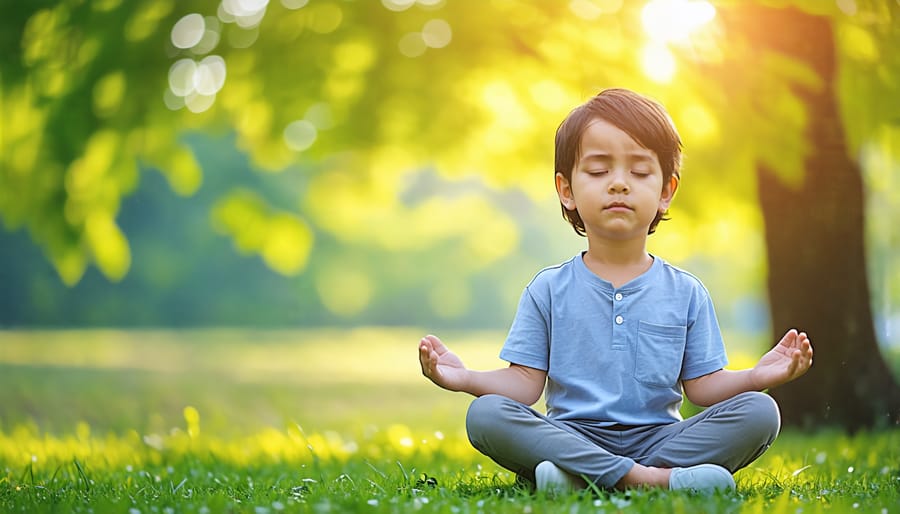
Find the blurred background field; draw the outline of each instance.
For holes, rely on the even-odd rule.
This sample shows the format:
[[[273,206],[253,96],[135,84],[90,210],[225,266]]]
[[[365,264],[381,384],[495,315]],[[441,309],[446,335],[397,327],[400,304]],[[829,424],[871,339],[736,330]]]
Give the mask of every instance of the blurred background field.
[[[421,375],[416,355],[417,341],[426,331],[412,328],[362,328],[352,329],[262,330],[210,329],[180,330],[33,330],[0,332],[0,429],[10,430],[23,424],[50,434],[72,433],[80,423],[86,424],[96,433],[165,433],[184,426],[184,408],[193,408],[201,415],[203,430],[223,437],[245,435],[264,429],[282,430],[296,424],[311,432],[333,431],[352,437],[368,429],[400,425],[419,430],[458,434],[464,430],[465,411],[471,396],[440,390]],[[506,365],[496,357],[505,334],[499,331],[450,332],[440,334],[471,367],[481,370]],[[732,350],[730,367],[743,368],[756,361],[754,353]],[[886,354],[895,372],[900,372],[900,352]],[[738,338],[731,337],[732,347],[740,347]],[[685,416],[694,411],[686,404]]]
[[[49,433],[61,434],[73,431],[79,423],[87,423],[96,433],[115,432],[165,433],[184,424],[183,409],[194,407],[202,418],[203,430],[223,436],[253,433],[264,428],[282,429],[294,423],[311,432],[334,431],[353,436],[367,427],[388,427],[395,424],[456,434],[462,427],[469,396],[440,390],[421,375],[417,359],[417,342],[424,332],[412,329],[361,328],[349,330],[130,330],[10,331],[0,333],[0,424],[8,430],[20,424],[33,425]],[[491,332],[446,334],[469,365],[483,369],[505,365],[496,357],[503,334]]]
[[[313,432],[332,431],[353,435],[368,427],[387,427],[393,424],[454,434],[464,429],[465,412],[471,396],[440,390],[421,375],[416,353],[418,340],[426,333],[422,328],[362,328],[350,329],[257,330],[238,329],[150,330],[25,330],[0,332],[0,426],[9,429],[24,423],[50,433],[65,434],[84,422],[98,433],[131,431],[165,433],[184,424],[183,411],[187,406],[196,409],[202,418],[204,430],[223,436],[247,434],[266,428],[282,429],[295,423]],[[506,333],[499,331],[451,331],[440,334],[473,369],[490,369],[507,365],[496,356]],[[752,365],[757,356],[746,351],[732,350],[730,367],[741,368]],[[732,336],[732,348],[753,346]],[[894,353],[891,363],[900,367],[900,356]]]

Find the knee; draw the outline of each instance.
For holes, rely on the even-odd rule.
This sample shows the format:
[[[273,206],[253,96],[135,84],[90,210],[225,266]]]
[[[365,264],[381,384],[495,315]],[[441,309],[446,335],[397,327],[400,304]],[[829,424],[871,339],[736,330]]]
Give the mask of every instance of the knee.
[[[780,431],[781,421],[778,405],[772,397],[767,394],[759,392],[747,392],[735,397],[741,401],[744,412],[744,418],[746,425],[747,436],[759,441],[767,447],[772,444]]]
[[[466,419],[466,430],[470,441],[477,449],[481,446],[479,443],[490,437],[490,434],[497,429],[498,415],[514,401],[503,396],[492,394],[479,397],[472,401],[468,409]]]

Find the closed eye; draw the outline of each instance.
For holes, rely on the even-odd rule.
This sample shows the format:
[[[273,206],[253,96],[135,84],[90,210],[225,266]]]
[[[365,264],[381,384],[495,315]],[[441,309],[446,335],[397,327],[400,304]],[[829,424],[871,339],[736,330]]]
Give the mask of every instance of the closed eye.
[[[634,175],[642,177],[647,176],[648,176],[652,173],[648,170],[640,169],[634,169],[630,172]]]
[[[585,170],[585,172],[591,175],[601,175],[606,173],[609,171],[606,169],[587,169],[589,170]]]

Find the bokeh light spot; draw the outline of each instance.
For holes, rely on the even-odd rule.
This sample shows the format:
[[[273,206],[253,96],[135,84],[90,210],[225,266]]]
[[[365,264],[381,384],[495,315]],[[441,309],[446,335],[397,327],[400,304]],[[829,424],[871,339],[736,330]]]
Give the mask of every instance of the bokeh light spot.
[[[287,213],[274,216],[269,220],[267,230],[266,239],[261,250],[261,255],[268,266],[283,275],[289,276],[294,275],[306,267],[313,243],[313,232],[305,222]]]
[[[328,34],[334,31],[339,27],[343,20],[343,11],[336,5],[329,3],[318,5],[311,12],[308,24],[309,28],[315,32],[321,34]]]
[[[167,88],[164,93],[163,98],[164,103],[168,109],[173,110],[178,110],[185,107],[184,98],[185,97],[177,95],[170,89],[172,88]]]
[[[369,304],[374,292],[374,287],[371,279],[361,271],[351,266],[342,266],[338,264],[331,264],[315,275],[316,288],[323,305],[331,312],[343,317],[353,316],[364,310]]]
[[[257,27],[265,15],[268,0],[222,0],[217,13],[218,17],[224,22],[229,23],[236,23],[239,27],[248,29]]]
[[[421,33],[416,32],[412,33],[408,33],[399,39],[398,46],[399,50],[404,56],[413,58],[423,55],[427,48]]]
[[[193,113],[202,113],[209,109],[213,104],[216,98],[215,94],[208,95],[197,93],[192,93],[186,97],[185,102],[186,107]]]
[[[194,92],[194,79],[197,69],[197,65],[194,60],[185,58],[177,61],[169,68],[168,80],[171,91],[178,96],[184,97]]]
[[[119,108],[125,95],[126,85],[126,81],[124,73],[120,71],[116,71],[106,75],[96,83],[93,90],[94,108],[97,115],[101,117],[107,117],[113,115]]]
[[[205,58],[201,61],[195,72],[194,85],[197,92],[204,95],[214,95],[223,87],[226,76],[226,68],[224,59],[216,54]]]
[[[329,105],[323,101],[310,106],[304,114],[304,119],[308,121],[314,125],[317,130],[326,130],[332,128],[334,124],[333,116]]]
[[[416,3],[416,0],[381,0],[384,7],[392,11],[397,12],[403,11],[409,8]]]
[[[292,10],[298,9],[302,8],[307,5],[309,0],[281,0],[281,4],[286,8]]]
[[[196,12],[185,16],[175,23],[171,32],[171,42],[176,48],[185,49],[191,48],[198,44],[204,36],[206,29],[206,23],[204,17]]]
[[[452,30],[450,24],[441,19],[432,19],[424,24],[422,32],[422,39],[427,46],[433,48],[442,48],[448,45],[452,38]]]
[[[310,121],[304,120],[298,120],[289,124],[284,131],[284,139],[287,146],[296,151],[303,151],[311,147],[317,137],[317,129]]]
[[[217,46],[220,41],[220,36],[219,32],[215,30],[207,29],[201,39],[191,50],[195,54],[202,55],[211,52]]]
[[[245,29],[238,27],[231,27],[232,30],[228,30],[228,43],[234,48],[250,48],[257,39],[259,35],[258,27],[254,27],[249,29]]]
[[[335,66],[342,71],[357,72],[361,72],[371,68],[375,61],[376,56],[375,51],[370,42],[355,40],[341,43],[334,48],[333,55]]]

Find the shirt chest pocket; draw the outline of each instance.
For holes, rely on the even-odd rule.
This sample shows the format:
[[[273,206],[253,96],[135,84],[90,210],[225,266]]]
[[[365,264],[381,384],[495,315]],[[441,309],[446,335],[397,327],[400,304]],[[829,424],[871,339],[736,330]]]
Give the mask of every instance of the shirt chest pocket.
[[[648,386],[661,387],[673,387],[678,380],[681,370],[686,340],[686,326],[659,325],[640,321],[638,326],[637,343],[635,353],[635,359],[634,378],[639,382]]]

